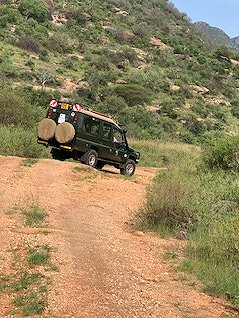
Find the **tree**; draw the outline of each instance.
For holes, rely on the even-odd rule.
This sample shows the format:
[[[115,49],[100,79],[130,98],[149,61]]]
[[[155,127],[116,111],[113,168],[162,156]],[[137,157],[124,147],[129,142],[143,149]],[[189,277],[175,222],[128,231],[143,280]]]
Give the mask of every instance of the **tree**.
[[[49,7],[46,2],[45,2],[41,0],[21,0],[19,4],[19,10],[21,14],[27,18],[27,19],[32,18],[39,22],[43,22],[46,20],[47,20],[49,9]]]
[[[43,89],[44,89],[47,82],[50,82],[54,80],[52,79],[54,79],[52,74],[50,73],[49,72],[49,71],[43,69],[43,71],[42,69],[39,73],[39,80],[41,84],[42,88]]]

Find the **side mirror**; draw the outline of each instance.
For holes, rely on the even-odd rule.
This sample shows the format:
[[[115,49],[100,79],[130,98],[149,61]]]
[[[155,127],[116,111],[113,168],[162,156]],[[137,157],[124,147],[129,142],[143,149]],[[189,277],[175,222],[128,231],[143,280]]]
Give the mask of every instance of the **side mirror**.
[[[123,128],[123,133],[127,134],[125,133],[127,133],[127,129],[125,128]]]

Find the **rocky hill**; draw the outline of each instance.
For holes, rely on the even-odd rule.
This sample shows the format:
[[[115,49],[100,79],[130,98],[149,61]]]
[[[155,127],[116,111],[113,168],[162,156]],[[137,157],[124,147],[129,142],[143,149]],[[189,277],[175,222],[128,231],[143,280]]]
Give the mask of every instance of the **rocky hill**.
[[[233,43],[237,46],[236,47],[239,51],[239,35],[238,37],[233,38],[230,40],[234,42]]]
[[[201,21],[194,23],[194,25],[198,31],[210,41],[214,44],[218,46],[227,46],[232,48],[233,49],[239,49],[239,42],[237,37],[232,39],[222,30],[219,28],[210,26],[209,24]]]
[[[20,0],[18,1],[1,1],[0,14],[1,38],[0,61],[0,84],[2,88],[14,87],[13,92],[14,96],[26,97],[31,104],[45,106],[50,97],[67,96],[98,110],[111,113],[122,123],[128,126],[131,135],[140,138],[161,138],[193,142],[203,140],[206,135],[217,130],[236,133],[239,115],[238,102],[238,79],[239,71],[237,54],[226,48],[215,47],[203,36],[198,33],[185,14],[180,13],[173,5],[164,0],[156,1],[152,0],[133,2],[118,0],[64,1]],[[221,38],[229,40],[224,34],[220,33]],[[1,119],[0,124],[6,124],[6,120]]]

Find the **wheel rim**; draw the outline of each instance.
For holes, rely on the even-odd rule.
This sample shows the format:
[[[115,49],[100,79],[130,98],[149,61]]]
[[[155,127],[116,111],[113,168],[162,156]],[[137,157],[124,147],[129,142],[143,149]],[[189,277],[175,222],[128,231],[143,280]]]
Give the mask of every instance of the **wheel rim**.
[[[126,172],[129,176],[130,175],[134,172],[134,165],[132,164],[128,164],[126,167]]]
[[[89,164],[90,166],[94,166],[96,162],[96,157],[93,155],[92,154],[89,158]]]

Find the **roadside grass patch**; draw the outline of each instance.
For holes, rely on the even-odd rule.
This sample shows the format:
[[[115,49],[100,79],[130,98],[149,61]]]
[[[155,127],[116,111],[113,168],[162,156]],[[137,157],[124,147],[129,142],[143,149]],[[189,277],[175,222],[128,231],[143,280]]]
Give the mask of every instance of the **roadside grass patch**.
[[[36,139],[36,133],[34,129],[31,129],[19,127],[6,126],[0,125],[0,155],[9,156],[17,156],[26,158],[49,158],[50,156],[48,151],[43,147],[37,144]]]
[[[146,202],[139,212],[136,223],[139,229],[154,231],[163,236],[168,234],[188,240],[186,252],[186,259],[178,269],[196,275],[204,285],[204,290],[213,295],[223,296],[239,307],[239,197],[238,176],[232,171],[227,171],[220,169],[208,169],[204,164],[198,152],[185,154],[179,157],[164,171],[159,171],[148,190]]]
[[[168,261],[170,260],[174,260],[178,258],[178,256],[176,252],[174,251],[166,251],[163,255],[163,259]]]
[[[129,142],[133,148],[141,153],[141,157],[139,162],[139,166],[150,167],[166,167],[174,163],[186,160],[191,154],[197,156],[200,154],[200,148],[196,146],[178,143],[163,142],[151,141],[142,141],[131,139]]]
[[[72,171],[75,172],[93,172],[94,170],[90,167],[84,167],[76,166],[72,168]]]
[[[15,308],[14,311],[15,314],[19,314],[22,316],[29,316],[38,314],[42,314],[47,306],[47,296],[46,298],[47,287],[46,287],[49,283],[49,279],[41,273],[37,272],[33,272],[29,273],[28,271],[21,272],[22,268],[13,275],[0,275],[0,292],[9,294],[14,296],[12,301]]]
[[[31,167],[39,161],[38,159],[34,158],[26,158],[28,159],[25,159],[22,161],[22,165],[27,167]]]
[[[36,205],[33,205],[26,209],[22,211],[25,218],[25,224],[26,226],[35,227],[42,227],[43,225],[43,223],[47,215],[47,214],[40,206]]]
[[[32,267],[42,265],[49,265],[50,263],[50,251],[52,250],[48,245],[44,244],[42,245],[38,245],[34,247],[29,247],[27,253],[27,262],[30,267]]]
[[[13,302],[16,307],[20,307],[20,312],[21,312],[23,316],[27,316],[38,315],[42,314],[47,306],[47,298],[36,292],[32,291],[24,295],[18,295],[15,297]]]

